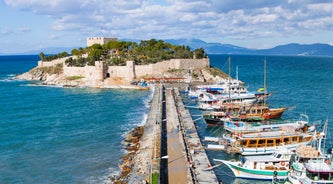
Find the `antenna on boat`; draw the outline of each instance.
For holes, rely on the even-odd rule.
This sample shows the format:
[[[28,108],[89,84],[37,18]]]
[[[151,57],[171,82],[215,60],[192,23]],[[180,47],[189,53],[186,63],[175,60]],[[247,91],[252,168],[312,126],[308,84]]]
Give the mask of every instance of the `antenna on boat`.
[[[323,144],[324,144],[323,148],[327,147],[326,146],[326,139],[328,127],[328,119],[326,119],[324,123],[324,125],[322,131],[319,135],[318,148],[317,147],[318,151],[320,151],[321,153],[322,149],[322,145],[321,146],[322,139],[324,139],[324,143]]]

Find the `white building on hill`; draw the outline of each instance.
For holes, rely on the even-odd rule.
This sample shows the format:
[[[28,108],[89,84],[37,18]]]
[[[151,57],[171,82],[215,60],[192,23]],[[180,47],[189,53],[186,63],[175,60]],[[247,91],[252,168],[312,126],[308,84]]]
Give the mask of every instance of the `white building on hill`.
[[[87,47],[92,46],[94,44],[100,44],[102,45],[110,41],[118,41],[118,38],[114,38],[98,37],[88,37],[87,40]]]

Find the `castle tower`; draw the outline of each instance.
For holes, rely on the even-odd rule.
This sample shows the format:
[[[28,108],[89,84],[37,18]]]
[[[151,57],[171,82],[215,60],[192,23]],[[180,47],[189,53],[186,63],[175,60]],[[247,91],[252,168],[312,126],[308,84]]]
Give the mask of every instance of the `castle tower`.
[[[105,62],[101,61],[95,61],[96,74],[95,78],[100,81],[103,81],[106,77],[107,70]]]
[[[134,61],[127,61],[126,64],[128,72],[126,75],[126,80],[131,81],[132,81],[136,78],[135,73],[135,65]]]
[[[86,41],[87,47],[92,46],[94,44],[98,44],[103,45],[108,42],[111,41],[118,41],[118,38],[114,38],[100,37],[88,37]]]

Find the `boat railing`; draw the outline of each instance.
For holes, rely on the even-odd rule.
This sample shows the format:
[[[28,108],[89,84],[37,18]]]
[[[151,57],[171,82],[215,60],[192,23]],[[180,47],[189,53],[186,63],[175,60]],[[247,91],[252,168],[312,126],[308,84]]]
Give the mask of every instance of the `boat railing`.
[[[237,136],[240,138],[264,138],[275,137],[279,137],[283,138],[281,137],[292,136],[296,136],[304,134],[304,132],[296,131],[292,132],[280,131],[275,131],[271,132],[262,132],[256,133],[240,134]]]

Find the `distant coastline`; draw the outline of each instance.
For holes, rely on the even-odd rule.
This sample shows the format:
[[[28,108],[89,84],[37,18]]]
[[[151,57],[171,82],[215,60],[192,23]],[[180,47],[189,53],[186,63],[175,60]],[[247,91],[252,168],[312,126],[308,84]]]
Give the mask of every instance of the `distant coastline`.
[[[230,44],[214,43],[209,43],[199,39],[165,39],[165,41],[176,45],[189,45],[192,49],[199,48],[204,48],[207,54],[217,54],[240,55],[261,55],[284,56],[308,56],[329,57],[333,57],[333,45],[321,43],[305,44],[291,43],[282,45],[278,45],[272,48],[263,49],[259,49],[247,48],[235,45]],[[54,54],[65,51],[70,52],[73,48],[78,48],[81,46],[75,46],[71,47],[52,47],[44,48],[40,50],[32,50],[23,52],[15,53],[0,53],[0,55],[37,55],[41,52],[48,54]],[[129,39],[123,39],[126,40],[130,40],[134,41],[139,42],[139,40]]]

